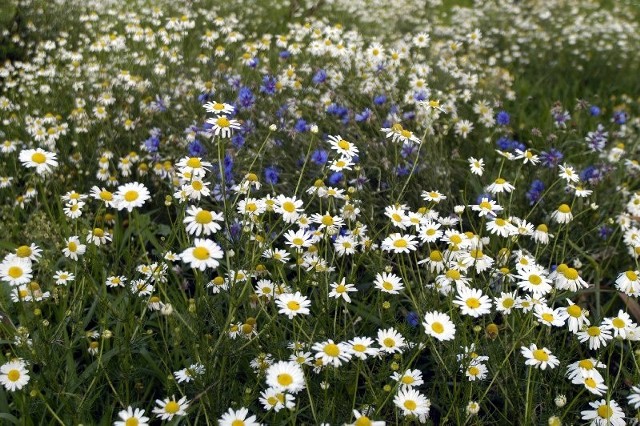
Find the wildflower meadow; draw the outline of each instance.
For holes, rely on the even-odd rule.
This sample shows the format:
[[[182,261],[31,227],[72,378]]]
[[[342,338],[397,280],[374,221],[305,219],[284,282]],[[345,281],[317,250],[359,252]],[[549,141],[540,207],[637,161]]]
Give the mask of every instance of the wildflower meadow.
[[[15,0],[0,4],[0,425],[395,425],[628,425],[640,423],[640,82],[640,6],[636,1],[268,0]]]

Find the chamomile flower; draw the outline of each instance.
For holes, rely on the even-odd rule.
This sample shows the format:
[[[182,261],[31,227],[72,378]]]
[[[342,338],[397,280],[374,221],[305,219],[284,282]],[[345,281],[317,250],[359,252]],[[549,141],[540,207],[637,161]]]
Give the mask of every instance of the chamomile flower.
[[[442,225],[438,223],[431,220],[427,220],[427,221],[418,226],[417,234],[422,243],[434,243],[438,241],[442,237],[443,233],[440,229]]]
[[[103,201],[106,207],[115,207],[116,200],[113,193],[104,188],[100,188],[97,186],[93,186],[90,193],[91,197],[97,200]]]
[[[388,251],[396,253],[410,253],[410,251],[415,251],[417,248],[417,243],[415,240],[415,236],[408,234],[403,235],[398,233],[391,234],[382,242],[381,247],[383,251]]]
[[[305,383],[304,374],[302,368],[297,362],[287,361],[280,361],[273,364],[266,369],[266,384],[271,388],[283,392],[294,394],[298,393],[305,388]]]
[[[471,173],[480,176],[482,176],[484,171],[484,161],[482,158],[478,159],[474,158],[475,157],[470,157],[468,160],[469,166]]]
[[[362,360],[378,355],[379,349],[373,346],[374,340],[368,337],[356,337],[348,342],[351,346],[352,356],[358,358]]]
[[[311,305],[311,301],[299,292],[293,294],[289,293],[284,293],[278,296],[276,303],[279,309],[279,313],[286,315],[289,319],[293,319],[294,316],[301,315],[307,315],[310,313],[309,306]]]
[[[0,264],[0,279],[12,286],[16,286],[30,282],[32,278],[32,262],[27,258],[21,258],[15,255],[8,255]]]
[[[471,206],[473,211],[477,211],[479,217],[487,216],[491,217],[495,217],[497,212],[502,211],[503,207],[499,205],[494,201],[487,198],[482,198],[480,203],[476,205]]]
[[[550,307],[546,305],[540,305],[534,306],[534,314],[540,323],[550,327],[552,326],[559,327],[563,327],[567,316],[566,310],[562,308],[556,308],[555,310]]]
[[[222,258],[224,254],[220,246],[212,240],[195,238],[194,247],[189,247],[179,255],[184,263],[189,263],[192,268],[203,271],[207,268],[216,269],[219,264],[218,260]]]
[[[129,426],[133,425],[140,426],[148,426],[148,422],[150,419],[144,415],[145,411],[144,409],[134,408],[130,406],[123,410],[118,413],[119,421],[115,421],[113,425],[116,426]]]
[[[352,143],[344,139],[338,135],[336,136],[329,136],[328,139],[331,145],[331,148],[336,151],[343,156],[350,159],[358,154],[358,148]]]
[[[206,120],[206,122],[213,125],[211,131],[214,136],[218,136],[222,138],[230,138],[233,130],[239,130],[241,127],[240,122],[234,119],[230,119],[227,117],[222,115],[215,118],[211,118]]]
[[[234,107],[228,103],[212,102],[206,102],[203,106],[207,112],[212,113],[217,115],[221,115],[230,114],[234,112]]]
[[[76,276],[72,273],[62,270],[58,270],[53,276],[52,278],[56,280],[56,282],[55,280],[56,285],[67,285],[70,281],[74,281]]]
[[[417,387],[423,384],[424,382],[421,372],[417,369],[413,370],[408,369],[402,374],[395,372],[389,377],[399,383],[401,384],[401,388],[410,388]]]
[[[374,282],[376,288],[385,293],[394,294],[399,294],[399,291],[404,289],[404,287],[401,278],[395,274],[383,272],[376,275]]]
[[[287,241],[288,245],[300,253],[304,248],[308,248],[313,244],[314,238],[313,234],[302,229],[296,231],[290,230],[285,233],[284,237]]]
[[[249,409],[242,407],[236,410],[231,408],[225,413],[222,416],[218,421],[218,426],[261,426],[260,422],[256,422],[256,415],[249,415]]]
[[[450,319],[449,315],[436,311],[431,312],[427,312],[424,317],[424,320],[422,324],[425,329],[425,333],[441,341],[446,341],[454,339],[456,330],[455,324]]]
[[[590,410],[581,410],[582,420],[588,421],[591,420],[590,426],[624,426],[626,423],[624,419],[625,416],[623,411],[615,400],[608,400],[610,401],[604,399],[588,403],[593,408]]]
[[[465,375],[469,381],[484,380],[488,373],[488,369],[485,364],[478,362],[472,362],[465,370]]]
[[[101,228],[96,227],[89,231],[86,239],[88,243],[91,243],[97,246],[103,245],[112,240],[111,234],[107,231]]]
[[[136,182],[132,182],[120,186],[115,195],[115,207],[119,210],[125,209],[130,212],[135,208],[140,207],[148,200],[150,199],[150,192],[143,184]]]
[[[372,420],[365,414],[370,414],[364,412],[362,413],[354,409],[353,412],[355,418],[355,422],[350,424],[346,424],[346,426],[385,426],[387,422],[383,421],[378,421]]]
[[[421,196],[425,201],[430,202],[438,203],[446,199],[447,197],[438,191],[433,190],[431,191],[422,191]]]
[[[156,399],[156,407],[151,411],[163,420],[172,420],[174,416],[186,416],[186,411],[189,405],[187,401],[186,395],[178,400],[173,396],[165,398],[164,400]]]
[[[630,329],[635,329],[637,326],[631,319],[630,315],[622,310],[619,310],[617,316],[613,318],[605,318],[603,321],[603,327],[607,328],[613,332],[613,337],[619,337],[623,339],[627,338],[627,335]]]
[[[65,247],[63,251],[64,256],[73,260],[77,261],[79,256],[83,255],[86,251],[86,245],[81,243],[78,236],[70,236],[65,242]]]
[[[180,174],[184,176],[188,176],[191,178],[200,179],[206,176],[207,171],[212,167],[212,163],[203,160],[199,157],[183,157],[180,161],[176,163],[176,167]]]
[[[278,412],[283,408],[292,409],[295,405],[295,397],[289,393],[282,392],[274,388],[270,388],[260,393],[259,399],[264,409],[268,411],[271,410]]]
[[[559,173],[559,177],[565,180],[566,182],[571,183],[575,183],[579,182],[580,179],[574,168],[565,164],[559,166],[560,171]]]
[[[551,213],[551,218],[558,223],[561,224],[569,223],[573,219],[573,215],[570,206],[566,204],[561,204],[556,210]]]
[[[394,403],[402,412],[404,416],[415,416],[422,421],[428,419],[431,403],[429,399],[428,399],[417,390],[410,388],[403,389],[400,389],[393,399]]]
[[[296,221],[304,210],[303,207],[303,201],[298,199],[294,196],[292,197],[288,197],[283,195],[279,195],[276,199],[276,204],[274,210],[276,213],[281,214],[284,222],[287,223],[295,223]]]
[[[581,384],[583,384],[588,391],[596,395],[601,396],[607,392],[608,387],[604,384],[604,380],[600,374],[595,374],[595,370],[589,372],[584,372],[581,378]]]
[[[40,175],[45,175],[51,173],[58,164],[55,153],[44,150],[40,148],[34,149],[28,149],[20,152],[19,157],[20,162],[27,168],[35,168],[36,173]]]
[[[503,178],[499,177],[493,183],[486,187],[486,191],[492,194],[509,193],[515,189],[515,187]]]
[[[565,308],[567,315],[567,322],[568,328],[571,332],[576,333],[581,330],[582,330],[584,326],[589,326],[590,322],[587,318],[586,313],[587,315],[588,311],[573,303],[571,300],[567,299],[568,304],[570,305]]]
[[[26,362],[21,359],[15,359],[0,366],[0,384],[2,384],[7,391],[13,392],[22,389],[30,380],[29,372],[26,368]]]
[[[532,263],[531,265],[520,267],[516,277],[518,280],[517,284],[521,288],[531,293],[535,296],[545,295],[552,290],[551,281],[547,276],[545,270],[541,267]]]
[[[516,291],[511,292],[501,292],[499,297],[494,298],[494,302],[496,307],[496,311],[500,312],[504,315],[509,315],[517,305],[518,298]]]
[[[334,367],[338,367],[351,359],[352,355],[351,346],[345,342],[335,343],[330,339],[320,343],[316,343],[312,346],[312,350],[316,351],[315,358],[317,359],[321,359],[323,365],[333,365]]]
[[[377,341],[381,348],[380,351],[387,353],[392,353],[401,352],[406,345],[404,337],[397,331],[393,327],[385,330],[382,329],[378,330],[377,337]]]
[[[221,225],[217,222],[222,222],[224,219],[223,214],[203,209],[202,207],[190,206],[187,210],[186,215],[183,222],[186,226],[186,230],[189,234],[198,236],[202,235],[207,236],[215,233],[222,229]]]
[[[597,350],[602,346],[606,346],[607,342],[613,338],[609,329],[603,326],[589,326],[586,330],[579,331],[576,334],[581,343],[589,342],[589,349],[593,350]]]
[[[616,280],[615,285],[618,290],[630,296],[638,296],[640,293],[640,272],[636,270],[628,270],[620,274],[619,274]]]
[[[462,285],[458,290],[458,293],[453,303],[459,306],[463,315],[468,315],[476,318],[483,315],[490,313],[492,304],[490,298],[482,293],[481,289],[472,289]]]
[[[335,282],[330,285],[331,290],[327,296],[337,299],[343,298],[347,303],[351,303],[351,299],[348,294],[350,292],[356,292],[357,290],[353,284],[345,284],[345,278],[342,278],[341,283]]]
[[[525,364],[544,370],[548,367],[552,369],[559,365],[559,360],[546,347],[539,349],[536,344],[531,344],[528,348],[524,346],[521,347],[521,352],[523,356],[527,359]]]

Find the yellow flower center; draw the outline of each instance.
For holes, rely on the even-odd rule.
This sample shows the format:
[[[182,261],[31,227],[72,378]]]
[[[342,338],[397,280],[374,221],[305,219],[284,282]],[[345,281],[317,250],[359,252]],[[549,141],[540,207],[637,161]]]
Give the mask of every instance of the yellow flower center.
[[[582,315],[582,310],[580,306],[576,305],[572,305],[568,307],[567,308],[567,312],[571,317],[578,318]]]
[[[191,184],[192,188],[197,191],[201,191],[202,190],[204,186],[202,182],[197,180],[193,180]]]
[[[340,348],[336,344],[332,343],[328,344],[324,347],[324,352],[328,355],[332,357],[336,357],[339,356],[340,352]]]
[[[638,279],[638,275],[633,271],[630,270],[625,272],[626,277],[631,281],[635,281]]]
[[[322,217],[321,222],[322,224],[326,226],[330,226],[334,224],[334,221],[331,215],[326,215]]]
[[[528,280],[531,284],[536,285],[537,285],[541,284],[542,280],[543,279],[539,276],[535,274],[533,274],[529,276]]]
[[[10,277],[16,279],[22,276],[23,274],[23,269],[17,266],[11,266],[8,270],[8,272],[7,272]]]
[[[297,246],[302,246],[304,244],[304,240],[301,238],[297,237],[292,240],[292,243]]]
[[[598,416],[602,418],[608,419],[613,415],[613,411],[609,406],[605,404],[598,407],[597,412]]]
[[[294,300],[287,302],[287,306],[290,310],[295,311],[299,310],[300,308],[300,303]]]
[[[212,215],[209,211],[205,210],[201,210],[203,211],[198,212],[195,217],[195,221],[199,224],[207,224],[211,222],[212,220]]]
[[[130,190],[125,193],[124,196],[125,201],[130,202],[134,201],[139,197],[139,193],[138,192],[134,190]]]
[[[293,382],[293,377],[290,375],[286,373],[282,373],[277,376],[277,381],[279,385],[284,386],[288,386],[292,384]]]
[[[571,212],[571,208],[566,204],[563,204],[558,207],[558,211],[561,213],[566,214]]]
[[[434,322],[431,326],[432,330],[436,333],[439,334],[443,333],[444,329],[444,327],[442,323],[438,322]]]
[[[625,321],[618,317],[612,320],[612,325],[617,328],[624,328],[626,324],[625,325]]]
[[[74,242],[72,241],[68,243],[68,247],[67,247],[69,251],[74,252],[77,250],[77,244]]]
[[[415,382],[414,378],[413,377],[409,375],[406,375],[402,377],[401,382],[404,384],[409,385]]]
[[[472,309],[476,309],[480,307],[480,302],[477,298],[471,297],[465,301],[465,302],[468,307]]]
[[[170,414],[174,414],[178,412],[180,408],[179,404],[177,402],[173,401],[169,401],[165,406],[165,412]]]
[[[341,284],[337,286],[335,290],[336,290],[337,293],[343,293],[347,291],[347,289],[345,285]]]
[[[94,228],[93,233],[94,236],[100,238],[104,237],[105,233],[103,232],[105,231],[100,228]]]
[[[588,335],[592,337],[596,337],[600,335],[601,333],[601,331],[599,327],[597,326],[592,326],[587,329],[587,331]]]
[[[43,153],[37,152],[33,154],[31,159],[32,159],[33,162],[38,164],[42,164],[46,162],[46,157]]]
[[[196,169],[201,167],[201,162],[199,158],[195,157],[192,157],[187,160],[186,164],[188,167]]]
[[[20,372],[18,370],[14,369],[11,369],[7,374],[8,379],[13,382],[16,382],[21,376]]]
[[[19,247],[16,250],[16,255],[21,258],[25,258],[30,256],[32,253],[31,247],[24,245]]]
[[[408,245],[407,241],[403,239],[399,239],[395,241],[394,241],[393,245],[397,248],[406,248]]]
[[[417,403],[415,401],[411,400],[406,400],[403,405],[404,405],[405,408],[410,411],[414,411],[417,407]]]
[[[532,352],[533,354],[533,356],[536,360],[544,362],[549,360],[549,356],[544,350],[540,349],[537,349]]]
[[[138,419],[134,417],[131,417],[125,421],[125,426],[137,426],[139,425],[139,421]]]
[[[482,209],[491,210],[492,206],[491,205],[488,201],[482,201],[479,205],[480,208]]]
[[[548,322],[552,322],[554,318],[552,313],[543,313],[541,316],[543,320],[544,320]]]
[[[287,201],[282,204],[283,211],[284,210],[289,213],[293,213],[295,210],[295,205],[294,203],[290,201]]]
[[[344,140],[341,139],[337,144],[340,149],[345,150],[350,150],[348,149],[352,146],[351,145],[348,141]]]
[[[506,180],[502,178],[497,178],[495,181],[496,184],[501,185],[506,183]]]
[[[506,298],[502,303],[502,305],[503,307],[508,309],[513,307],[515,303],[515,300],[512,298]]]
[[[579,361],[578,366],[581,368],[588,370],[590,370],[594,368],[594,365],[592,361],[588,359],[584,359],[584,360]]]
[[[204,247],[195,247],[192,252],[193,257],[199,260],[205,260],[209,258],[210,254],[208,249]]]
[[[395,340],[389,337],[383,340],[383,343],[385,347],[394,347],[395,345]]]
[[[596,382],[593,378],[589,377],[584,380],[585,387],[586,386],[590,388],[596,388],[597,384]]]
[[[443,261],[442,253],[438,250],[435,250],[430,253],[430,260],[435,262],[439,262]]]
[[[231,424],[231,426],[245,426],[245,422],[243,420],[235,419]]]
[[[460,272],[454,269],[451,269],[447,271],[445,275],[448,279],[454,280],[458,280],[462,277],[461,276]]]
[[[468,368],[468,373],[472,376],[476,376],[480,373],[480,369],[479,368],[475,366],[472,366]]]
[[[225,117],[219,117],[216,121],[217,126],[223,128],[228,128],[230,125],[230,121]]]
[[[373,424],[371,420],[367,417],[365,416],[361,416],[355,421],[354,425],[357,426],[370,426]]]
[[[578,279],[579,275],[576,269],[572,268],[567,268],[563,273],[564,276],[569,280],[574,280]]]

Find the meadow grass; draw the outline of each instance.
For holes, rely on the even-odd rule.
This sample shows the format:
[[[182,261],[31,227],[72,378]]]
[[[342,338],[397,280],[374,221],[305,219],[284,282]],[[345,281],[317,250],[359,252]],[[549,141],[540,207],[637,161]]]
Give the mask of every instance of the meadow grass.
[[[0,255],[0,385],[0,419],[7,424],[356,424],[636,424],[640,405],[638,354],[640,221],[637,50],[640,44],[637,3],[595,2],[340,1],[254,2],[231,1],[50,2],[22,0],[16,9],[20,22],[3,34],[22,54],[0,66]]]

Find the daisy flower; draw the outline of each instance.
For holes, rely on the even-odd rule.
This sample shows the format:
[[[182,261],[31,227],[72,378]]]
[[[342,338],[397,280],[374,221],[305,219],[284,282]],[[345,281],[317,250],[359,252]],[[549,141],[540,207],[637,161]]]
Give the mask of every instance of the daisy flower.
[[[304,389],[305,387],[305,383],[304,374],[302,368],[297,362],[289,361],[280,361],[268,367],[265,374],[267,386],[278,391],[295,394]]]
[[[589,327],[590,322],[587,318],[588,311],[573,303],[571,300],[567,299],[569,306],[566,307],[567,319],[568,328],[571,332],[576,333],[581,330],[582,330],[585,325]]]
[[[190,178],[202,179],[206,175],[207,171],[212,167],[212,163],[206,161],[202,161],[201,157],[183,157],[176,165],[177,169],[179,173]]]
[[[36,245],[32,243],[31,245],[27,246],[28,245],[23,245],[16,248],[15,255],[20,258],[29,260],[33,262],[37,262],[41,256],[42,250]]]
[[[635,270],[629,270],[622,273],[617,277],[615,284],[617,289],[622,292],[630,296],[637,296],[640,292],[640,272]]]
[[[504,315],[507,315],[511,313],[512,309],[516,307],[518,298],[516,291],[511,292],[501,292],[500,296],[494,298],[494,302],[496,307],[496,311],[500,312]]]
[[[630,329],[635,329],[637,326],[631,319],[630,315],[622,310],[619,310],[617,317],[613,318],[605,318],[603,321],[603,327],[607,328],[613,332],[613,337],[619,337],[623,339],[627,338],[627,335]]]
[[[56,159],[56,154],[51,152],[46,151],[40,148],[34,149],[28,149],[20,152],[19,157],[20,162],[27,168],[35,168],[38,175],[45,175],[52,172],[53,168],[57,167],[58,163]]]
[[[487,198],[482,198],[480,203],[476,205],[471,206],[473,211],[477,211],[479,217],[488,216],[492,217],[497,216],[495,212],[502,211],[503,207],[499,205],[494,201]]]
[[[418,236],[422,243],[433,243],[438,241],[443,234],[443,232],[439,229],[442,225],[436,222],[430,221],[432,220],[428,220],[420,225],[417,230]]]
[[[179,255],[184,263],[189,263],[192,268],[204,271],[207,267],[209,268],[216,269],[219,264],[218,259],[222,258],[224,254],[220,246],[212,240],[195,238],[194,247],[189,247]]]
[[[186,416],[186,410],[189,405],[187,401],[187,397],[185,396],[176,401],[175,396],[165,398],[163,401],[158,399],[155,401],[157,406],[151,411],[163,420],[172,420],[174,416]]]
[[[550,307],[546,305],[536,305],[534,308],[534,313],[539,322],[547,326],[552,327],[550,326],[560,327],[564,326],[565,321],[567,317],[566,309],[561,308],[556,308],[555,310]]]
[[[456,328],[454,324],[446,313],[441,313],[437,311],[427,312],[424,317],[423,325],[425,329],[425,333],[441,341],[454,340]]]
[[[331,145],[331,148],[336,151],[343,156],[350,159],[358,154],[358,148],[352,143],[346,140],[342,139],[338,134],[337,136],[329,136],[328,139]]]
[[[404,289],[404,287],[401,278],[395,274],[383,272],[382,274],[378,273],[374,281],[375,287],[385,293],[394,294],[399,294],[399,291]]]
[[[136,182],[132,182],[120,186],[115,195],[115,207],[119,210],[125,209],[130,212],[135,208],[140,207],[150,198],[150,192],[143,184]]]
[[[287,197],[283,195],[279,195],[276,199],[276,204],[274,210],[276,213],[281,214],[284,222],[287,223],[294,223],[300,217],[300,213],[304,211],[303,205],[303,201],[295,198],[295,196],[291,197]]]
[[[65,242],[65,247],[63,251],[64,256],[76,261],[78,260],[78,256],[83,255],[86,251],[86,245],[82,244],[78,236],[70,236]]]
[[[130,406],[125,410],[121,410],[118,414],[120,420],[114,422],[114,426],[129,426],[133,425],[140,426],[148,426],[148,422],[150,419],[144,415],[145,411],[144,409],[134,408]]]
[[[616,401],[612,400],[608,402],[604,399],[588,403],[593,408],[590,410],[581,410],[582,420],[588,421],[591,420],[590,426],[624,426],[626,423],[624,419],[624,413]]]
[[[242,407],[237,410],[230,408],[218,421],[218,426],[261,426],[260,422],[256,422],[256,415],[249,415],[249,409]]]
[[[560,224],[569,223],[573,218],[570,206],[566,204],[562,204],[551,214],[551,218],[555,221]]]
[[[359,411],[354,409],[353,412],[355,419],[356,419],[354,423],[348,424],[345,426],[385,426],[387,422],[383,421],[378,421],[372,420],[367,416]]]
[[[29,381],[30,377],[26,368],[26,362],[21,359],[15,359],[0,366],[0,382],[7,391],[15,392],[14,391],[22,389]]]
[[[578,272],[576,269],[568,267],[569,266],[565,264],[560,264],[556,269],[555,280],[556,288],[563,290],[569,290],[575,292],[581,289],[587,288],[588,284],[580,277]]]
[[[593,358],[587,358],[571,363],[567,368],[567,378],[572,381],[573,384],[582,384],[582,378],[585,376],[590,375],[597,378],[599,380],[603,380],[602,375],[595,369],[598,368],[606,369],[606,365],[600,362]]]
[[[447,197],[438,191],[433,190],[431,191],[422,191],[421,196],[425,201],[438,203],[446,199]]]
[[[223,222],[224,220],[222,213],[213,212],[196,206],[190,206],[187,210],[187,214],[183,221],[186,226],[186,230],[189,234],[198,236],[202,235],[207,236],[217,232],[222,229],[221,225],[216,222]]]
[[[417,249],[415,238],[415,236],[411,235],[402,235],[398,233],[394,233],[390,235],[382,242],[381,247],[383,251],[390,251],[396,253],[408,253]]]
[[[604,379],[598,372],[593,371],[591,372],[584,372],[581,378],[581,384],[583,384],[588,391],[596,395],[601,396],[607,392],[608,387],[604,383]]]
[[[612,339],[611,331],[603,326],[591,326],[584,330],[580,331],[576,333],[578,340],[582,343],[589,341],[589,349],[596,350],[600,348],[600,346],[605,346],[608,341]]]
[[[479,362],[472,362],[465,370],[465,375],[470,381],[483,380],[487,377],[488,371],[487,366]]]
[[[469,166],[471,173],[480,176],[482,176],[484,171],[484,160],[482,159],[477,159],[471,156],[468,160]]]
[[[313,243],[313,238],[314,238],[312,234],[302,229],[296,231],[290,230],[285,233],[284,236],[287,241],[288,245],[296,250],[296,251],[301,252],[305,248],[310,247]]]
[[[286,315],[292,320],[294,316],[301,315],[307,315],[310,313],[309,306],[311,305],[311,301],[299,292],[293,294],[289,293],[284,293],[279,296],[276,301],[276,304],[279,308],[279,313]]]
[[[203,106],[207,112],[212,113],[218,115],[230,114],[234,112],[234,107],[228,103],[212,102],[206,102]]]
[[[571,183],[575,183],[579,182],[579,177],[574,168],[565,164],[559,166],[560,171],[559,173],[559,177],[565,180],[566,182]]]
[[[417,390],[410,388],[406,388],[404,389],[400,389],[394,398],[394,404],[401,409],[404,416],[410,416],[410,415],[418,417],[421,421],[426,420],[429,414],[431,404],[429,399],[428,399]]]
[[[545,295],[552,290],[551,281],[546,275],[545,270],[541,267],[533,264],[525,266],[519,268],[519,273],[515,276],[518,280],[517,285],[521,288],[531,293],[535,296]]]
[[[515,225],[512,224],[510,220],[508,220],[498,217],[494,217],[494,218],[486,222],[486,229],[492,234],[497,235],[504,238],[517,234],[518,230]]]
[[[416,370],[407,370],[402,374],[395,372],[389,377],[399,383],[402,388],[410,388],[417,387],[423,384],[424,382],[422,374],[419,370],[415,369]]]
[[[233,130],[237,130],[241,128],[240,122],[234,119],[230,119],[225,116],[218,116],[220,117],[207,119],[206,122],[213,125],[211,130],[214,136],[218,136],[222,138],[230,138]]]
[[[379,354],[379,349],[372,346],[374,342],[372,338],[366,337],[355,337],[348,342],[351,346],[351,350],[353,357],[360,358],[358,359],[364,360],[371,356],[375,356]]]
[[[335,282],[330,285],[332,290],[329,292],[328,296],[338,299],[340,298],[344,299],[347,303],[351,303],[351,299],[348,294],[350,292],[356,292],[357,290],[353,284],[345,284],[345,278],[342,278],[340,283]]]
[[[536,227],[536,228],[532,235],[533,240],[537,243],[542,244],[548,244],[553,235],[549,234],[547,225],[545,224],[541,224]]]
[[[295,405],[295,398],[293,395],[279,391],[274,388],[270,388],[260,393],[259,399],[263,406],[265,410],[273,410],[278,413],[282,408],[292,409]]]
[[[382,329],[378,331],[377,336],[377,342],[381,347],[381,351],[388,353],[402,352],[402,350],[406,344],[404,337],[397,331],[393,327],[385,330]]]
[[[52,278],[56,280],[56,282],[55,280],[56,285],[65,285],[69,282],[75,280],[75,275],[72,273],[62,270],[58,270]]]
[[[515,189],[515,187],[504,179],[502,178],[497,178],[493,183],[486,187],[486,191],[492,194],[496,194],[506,192],[504,193],[509,193]]]
[[[27,258],[21,258],[15,255],[8,255],[0,264],[0,279],[12,286],[16,286],[30,282],[32,278],[32,262]]]
[[[87,236],[87,242],[95,244],[97,246],[103,245],[112,240],[112,237],[110,233],[101,228],[95,228],[90,230]]]
[[[559,365],[559,360],[545,347],[541,349],[538,349],[536,344],[531,344],[528,348],[524,346],[521,347],[521,352],[524,357],[527,358],[525,364],[544,370],[549,366],[551,370]]]
[[[100,188],[97,186],[93,186],[90,192],[91,197],[97,200],[104,202],[106,207],[114,207],[116,201],[113,193],[104,188]]]
[[[341,366],[343,362],[346,362],[350,360],[352,356],[351,348],[349,344],[343,342],[337,343],[330,339],[325,342],[320,343],[316,343],[312,346],[312,350],[316,351],[315,358],[317,359],[321,359],[323,365],[332,365],[335,367]]]
[[[463,315],[468,315],[476,318],[483,315],[490,313],[492,304],[490,298],[482,293],[481,289],[473,289],[463,286],[458,289],[458,293],[453,303],[459,306]]]

